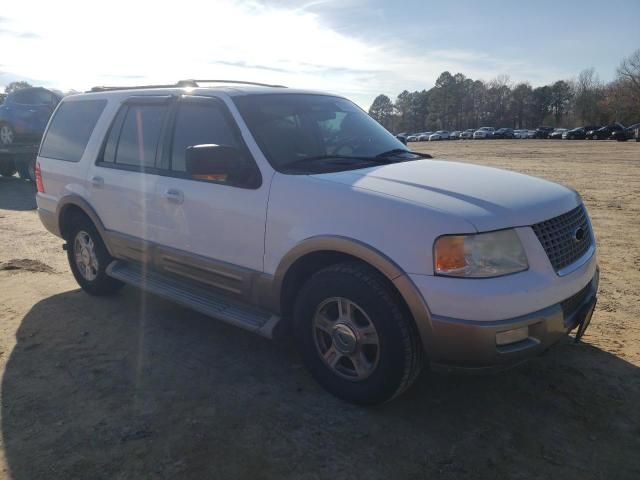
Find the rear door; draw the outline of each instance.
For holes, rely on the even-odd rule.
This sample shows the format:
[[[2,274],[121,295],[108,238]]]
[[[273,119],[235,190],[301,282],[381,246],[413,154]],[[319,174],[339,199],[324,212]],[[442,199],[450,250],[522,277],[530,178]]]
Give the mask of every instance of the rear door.
[[[129,252],[128,256],[136,260],[144,260],[144,252],[136,252],[136,242],[140,240],[149,241],[157,241],[157,233],[163,223],[162,212],[156,195],[157,185],[161,172],[157,165],[161,154],[160,150],[163,136],[166,128],[173,97],[169,96],[142,96],[129,98],[121,107],[113,121],[96,164],[91,168],[89,175],[91,202],[106,228],[118,238],[124,235],[123,250]]]
[[[215,269],[217,264],[228,278],[235,277],[234,268],[263,271],[264,239],[269,183],[260,179],[260,172],[243,141],[240,131],[223,101],[212,97],[185,96],[178,102],[176,112],[164,151],[163,165],[168,174],[157,182],[158,193],[165,222],[158,231],[158,240],[162,245],[184,252],[186,256],[171,258],[175,262],[185,262],[179,268],[186,273],[192,263],[187,257],[200,257],[214,262],[206,268]],[[211,144],[232,146],[245,153],[252,167],[246,172],[253,178],[215,181],[191,179],[186,173],[185,152],[189,146]]]

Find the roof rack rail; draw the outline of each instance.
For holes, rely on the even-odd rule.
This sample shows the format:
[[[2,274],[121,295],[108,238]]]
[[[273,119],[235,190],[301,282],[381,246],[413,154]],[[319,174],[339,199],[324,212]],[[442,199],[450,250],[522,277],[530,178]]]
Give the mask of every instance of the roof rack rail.
[[[256,82],[235,80],[205,79],[186,79],[178,82],[178,84],[190,84],[188,86],[192,86],[199,87],[201,83],[221,83],[234,84],[249,85],[269,87],[278,88],[287,88],[286,86],[274,84],[268,84]]]
[[[185,80],[181,80],[173,84],[142,85],[140,86],[96,86],[91,88],[88,92],[98,92],[122,90],[133,90],[157,88],[185,88],[189,87],[194,88],[200,87],[199,83],[215,83],[249,85],[277,88],[286,88],[285,86],[281,85],[268,84],[255,82],[234,80],[201,80],[187,79]]]

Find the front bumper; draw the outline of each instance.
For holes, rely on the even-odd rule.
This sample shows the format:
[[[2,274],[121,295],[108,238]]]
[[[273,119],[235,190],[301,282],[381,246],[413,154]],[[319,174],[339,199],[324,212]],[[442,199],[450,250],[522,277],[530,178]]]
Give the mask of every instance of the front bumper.
[[[587,286],[576,294],[558,303],[532,313],[509,319],[496,321],[471,321],[439,316],[431,316],[431,334],[426,349],[433,365],[467,369],[489,369],[509,366],[520,362],[544,351],[560,340],[572,330],[576,328],[596,303],[599,280],[599,273],[597,269],[595,274]],[[496,345],[496,334],[526,326],[530,334],[526,339],[507,345]]]

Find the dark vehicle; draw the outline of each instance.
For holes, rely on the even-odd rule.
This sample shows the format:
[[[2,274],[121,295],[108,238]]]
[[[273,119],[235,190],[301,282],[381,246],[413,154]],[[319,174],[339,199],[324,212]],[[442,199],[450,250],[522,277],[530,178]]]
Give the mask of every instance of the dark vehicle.
[[[572,140],[582,140],[586,138],[586,131],[584,127],[578,127],[567,131],[563,133],[562,137],[563,139]]]
[[[549,139],[554,139],[558,140],[563,138],[563,134],[569,130],[567,129],[561,128],[557,128],[552,131],[548,136]]]
[[[554,128],[545,126],[540,126],[535,130],[533,138],[538,139],[545,139],[549,137],[549,134],[553,132]]]
[[[41,87],[21,89],[8,94],[5,100],[0,107],[0,146],[7,146],[17,143],[40,142],[50,116],[63,96]]]
[[[48,121],[56,106],[62,98],[61,94],[39,87],[21,89],[8,94],[0,106],[0,176],[12,176],[17,172],[21,178],[35,181],[35,160],[40,142]]]
[[[624,131],[624,126],[618,123],[615,123],[610,125],[604,126],[596,130],[591,130],[587,132],[586,138],[592,140],[605,140],[610,138],[615,131]]]
[[[637,123],[626,128],[622,130],[617,130],[612,133],[610,139],[620,141],[625,141],[629,140],[634,139],[636,129],[640,129],[640,123]]]
[[[513,139],[514,137],[514,130],[511,128],[499,128],[498,130],[494,132],[493,137],[495,139]]]

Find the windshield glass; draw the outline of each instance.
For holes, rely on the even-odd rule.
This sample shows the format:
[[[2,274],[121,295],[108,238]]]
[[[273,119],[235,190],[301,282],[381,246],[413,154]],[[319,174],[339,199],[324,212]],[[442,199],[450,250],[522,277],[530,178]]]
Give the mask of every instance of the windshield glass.
[[[374,157],[389,151],[400,150],[399,154],[408,151],[404,145],[383,127],[353,103],[345,99],[331,96],[308,94],[267,94],[237,97],[233,99],[254,137],[273,167],[279,171],[287,171],[289,166],[304,160],[332,156]],[[362,168],[369,165],[355,159],[348,164],[348,168]],[[344,161],[340,168],[345,169]]]

